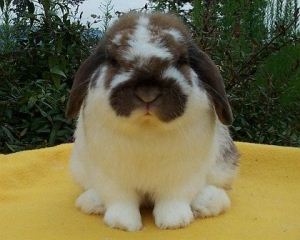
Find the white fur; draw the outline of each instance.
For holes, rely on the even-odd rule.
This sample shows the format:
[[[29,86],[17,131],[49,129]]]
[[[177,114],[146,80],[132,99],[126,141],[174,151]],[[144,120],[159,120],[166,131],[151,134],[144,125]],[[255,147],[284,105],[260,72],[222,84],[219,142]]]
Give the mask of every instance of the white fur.
[[[162,76],[164,77],[162,78],[169,78],[173,79],[180,85],[182,89],[185,94],[189,94],[189,93],[191,90],[191,86],[190,86],[185,78],[181,72],[174,67],[172,66],[173,67],[168,67],[164,72]]]
[[[183,40],[183,36],[182,35],[178,30],[174,29],[170,29],[166,30],[163,30],[163,32],[172,36],[175,40],[175,41],[179,42]]]
[[[113,38],[112,42],[117,45],[120,45],[122,37],[122,35],[123,34],[120,33],[116,34],[117,35]]]
[[[155,41],[150,42],[151,38],[152,37],[148,27],[149,27],[149,20],[147,17],[143,16],[141,17],[140,17],[134,33],[128,41],[129,46],[130,46],[129,50],[125,53],[125,59],[130,61],[134,60],[138,57],[141,61],[142,60],[152,57],[156,57],[167,60],[172,58],[172,55],[168,49],[160,44],[159,42]]]
[[[170,200],[168,201],[161,201],[156,204],[153,213],[155,218],[155,222],[157,226],[163,229],[171,228],[176,228],[183,227],[189,224],[193,219],[193,214],[189,203],[185,201],[182,201]]]
[[[114,76],[111,83],[111,88],[113,88],[120,84],[121,83],[125,82],[130,79],[130,78],[132,74],[131,72],[123,72],[121,73],[120,73]]]
[[[154,119],[142,120],[142,114],[136,112],[129,118],[116,117],[108,102],[107,93],[101,88],[89,91],[85,111],[81,110],[75,135],[76,139],[71,161],[71,167],[75,179],[87,190],[92,188],[100,196],[106,209],[105,222],[110,226],[128,230],[138,230],[141,226],[138,214],[138,210],[140,198],[136,191],[149,194],[154,198],[156,208],[154,214],[157,225],[163,228],[181,227],[187,225],[192,219],[189,206],[194,198],[206,184],[206,177],[218,153],[216,144],[221,135],[216,135],[216,118],[209,105],[209,101],[205,93],[197,88],[192,88],[184,115],[170,123],[162,123]],[[174,206],[173,202],[179,202],[183,206],[171,211]],[[126,202],[133,204],[128,208]],[[115,207],[112,203],[116,203],[120,207]],[[122,211],[117,214],[116,208]],[[82,208],[92,208],[87,206]]]
[[[109,105],[107,95],[103,88],[91,90],[88,94],[85,111],[81,110],[75,135],[76,139],[71,161],[71,167],[74,177],[86,190],[93,188],[102,198],[106,211],[110,212],[109,207],[112,202],[130,202],[139,201],[136,190],[152,195],[158,205],[160,201],[164,202],[169,199],[174,200],[180,199],[182,203],[189,204],[205,184],[205,175],[216,153],[213,147],[215,139],[214,134],[214,116],[208,104],[208,99],[205,93],[194,88],[189,95],[193,95],[188,102],[186,112],[183,116],[169,123],[162,123],[154,119],[145,122],[141,119],[142,115],[137,112],[129,119],[116,117]],[[168,222],[162,223],[161,220],[157,220],[162,228],[180,226],[190,221],[185,216],[183,222],[179,220],[169,226]],[[117,221],[123,221],[114,215],[114,221],[106,221],[111,226],[125,228],[130,231],[134,228],[122,225]],[[179,210],[178,215],[183,214]],[[186,216],[190,215],[186,211]],[[165,217],[159,219],[169,219]]]
[[[229,158],[225,159],[224,158],[224,152],[230,147],[229,144],[231,141],[231,137],[229,133],[228,128],[220,123],[221,122],[217,122],[217,136],[219,136],[217,139],[218,142],[216,146],[218,149],[217,151],[218,153],[215,159],[211,169],[207,177],[207,182],[220,188],[230,189],[235,178],[236,178],[237,172],[237,167],[233,164],[229,164],[227,163],[233,160]]]
[[[81,194],[77,199],[76,202],[76,206],[82,210],[84,212],[88,214],[98,214],[103,213],[105,209],[100,197],[93,189],[89,189]]]
[[[104,218],[104,222],[108,225],[113,228],[117,228],[130,231],[136,231],[141,229],[142,227],[141,215],[140,214],[138,205],[133,203],[134,202],[128,202],[125,201],[121,202],[115,203],[108,207],[107,211],[105,213]]]

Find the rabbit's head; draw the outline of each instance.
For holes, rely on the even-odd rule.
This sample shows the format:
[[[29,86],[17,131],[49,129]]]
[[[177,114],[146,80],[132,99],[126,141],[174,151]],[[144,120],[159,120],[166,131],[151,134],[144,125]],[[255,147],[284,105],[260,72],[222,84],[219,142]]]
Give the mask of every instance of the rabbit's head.
[[[67,109],[67,117],[75,117],[81,109],[90,108],[87,114],[105,115],[115,120],[120,119],[127,121],[134,119],[140,121],[154,121],[164,124],[169,124],[181,118],[199,115],[201,111],[205,114],[215,113],[223,124],[228,125],[232,123],[232,113],[225,92],[223,81],[218,69],[211,59],[194,44],[188,31],[180,20],[171,15],[155,13],[157,14],[128,14],[118,19],[105,34],[92,54],[80,67],[76,75],[71,91]]]

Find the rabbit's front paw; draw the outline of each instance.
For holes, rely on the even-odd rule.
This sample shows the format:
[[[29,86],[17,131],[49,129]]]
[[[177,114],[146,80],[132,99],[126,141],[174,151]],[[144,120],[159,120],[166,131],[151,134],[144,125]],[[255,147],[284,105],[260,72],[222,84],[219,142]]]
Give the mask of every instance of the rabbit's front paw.
[[[77,199],[75,204],[77,208],[81,209],[84,213],[91,214],[99,214],[104,212],[104,206],[101,201],[100,197],[98,195],[93,189],[89,189],[81,194]]]
[[[197,217],[207,217],[216,216],[229,209],[230,205],[230,200],[227,194],[223,189],[215,187],[215,186],[211,185],[207,186],[199,193],[191,204],[193,212],[196,218]]]
[[[104,217],[104,222],[109,226],[113,228],[116,228],[128,231],[137,231],[141,229],[142,228],[142,224],[140,212],[138,207],[127,204],[114,204],[116,205],[109,206],[106,211]]]
[[[164,229],[172,229],[177,228],[184,227],[190,223],[193,219],[193,213],[192,213],[190,205],[188,203],[177,201],[165,201],[163,202],[159,202],[155,204],[154,212],[155,222],[158,227]]]

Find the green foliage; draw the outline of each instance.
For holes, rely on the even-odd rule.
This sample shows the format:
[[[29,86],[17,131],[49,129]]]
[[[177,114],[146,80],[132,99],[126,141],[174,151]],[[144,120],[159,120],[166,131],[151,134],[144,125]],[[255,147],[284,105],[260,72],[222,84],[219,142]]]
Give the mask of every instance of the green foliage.
[[[24,7],[23,11],[19,12],[16,17],[12,17],[13,6],[11,4],[3,6],[3,20],[0,29],[0,53],[1,57],[0,66],[0,152],[7,152],[52,145],[72,140],[73,123],[65,119],[64,111],[68,95],[72,82],[72,77],[79,65],[90,52],[90,47],[95,45],[96,39],[91,34],[87,34],[88,29],[78,20],[73,19],[69,3],[49,1],[34,2],[26,1],[27,5],[18,7]],[[40,12],[35,10],[37,8],[44,9]]]
[[[231,102],[235,116],[235,120],[233,124],[232,131],[234,139],[241,141],[254,142],[279,145],[294,146],[300,146],[300,127],[299,123],[300,115],[300,101],[292,101],[285,105],[281,103],[281,99],[287,91],[286,84],[276,86],[271,84],[267,86],[266,85],[254,84],[251,82],[246,82],[241,89],[235,89],[234,93],[231,91]]]

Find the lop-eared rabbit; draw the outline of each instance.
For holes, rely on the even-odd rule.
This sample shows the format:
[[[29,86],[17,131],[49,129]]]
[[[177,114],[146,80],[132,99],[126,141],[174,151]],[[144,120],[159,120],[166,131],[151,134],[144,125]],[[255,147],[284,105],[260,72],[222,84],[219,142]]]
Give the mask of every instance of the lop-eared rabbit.
[[[77,199],[76,204],[83,212],[90,214],[104,214],[104,222],[111,227],[131,231],[141,230],[142,224],[139,208],[146,202],[151,202],[154,207],[153,212],[156,225],[164,229],[184,227],[190,223],[197,217],[215,216],[227,210],[230,206],[230,200],[225,190],[231,187],[237,171],[238,153],[227,128],[232,122],[232,112],[226,95],[223,81],[218,69],[209,56],[195,45],[188,30],[180,20],[172,15],[159,13],[147,14],[130,13],[119,18],[107,31],[92,54],[83,62],[75,76],[66,112],[68,117],[78,117],[74,146],[71,158],[71,171],[76,181],[83,187],[84,191]]]

